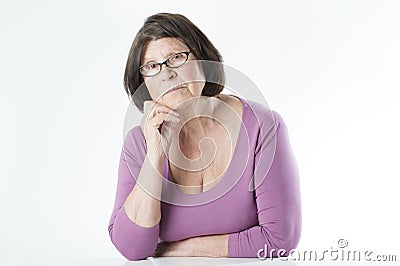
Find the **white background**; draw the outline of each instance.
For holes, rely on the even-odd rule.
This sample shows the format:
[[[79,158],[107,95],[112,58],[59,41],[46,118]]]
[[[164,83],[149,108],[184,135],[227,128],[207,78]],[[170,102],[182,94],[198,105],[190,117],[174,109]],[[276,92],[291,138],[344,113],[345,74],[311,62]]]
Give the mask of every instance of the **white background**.
[[[122,85],[124,68],[131,42],[147,16],[160,12],[183,13],[206,34],[223,55],[225,63],[245,73],[257,84],[271,108],[281,114],[288,127],[292,146],[300,168],[303,215],[303,231],[298,250],[312,249],[323,250],[337,247],[337,240],[345,238],[353,250],[373,249],[375,253],[393,254],[400,238],[398,207],[400,173],[399,169],[400,131],[399,121],[400,57],[400,1],[243,1],[236,3],[232,1],[38,1],[2,1],[0,9],[1,45],[0,49],[2,134],[1,140],[0,229],[0,259],[44,257],[63,258],[121,258],[109,239],[107,228],[114,201],[125,114],[129,103]]]

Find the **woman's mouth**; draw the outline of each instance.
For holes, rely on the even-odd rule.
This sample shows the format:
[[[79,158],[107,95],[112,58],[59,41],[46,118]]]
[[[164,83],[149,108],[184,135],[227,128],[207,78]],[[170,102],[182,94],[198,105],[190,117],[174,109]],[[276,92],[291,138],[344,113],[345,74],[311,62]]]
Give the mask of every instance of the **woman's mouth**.
[[[167,91],[165,94],[167,94],[178,90],[184,88],[184,86],[180,85],[178,86],[176,86]]]

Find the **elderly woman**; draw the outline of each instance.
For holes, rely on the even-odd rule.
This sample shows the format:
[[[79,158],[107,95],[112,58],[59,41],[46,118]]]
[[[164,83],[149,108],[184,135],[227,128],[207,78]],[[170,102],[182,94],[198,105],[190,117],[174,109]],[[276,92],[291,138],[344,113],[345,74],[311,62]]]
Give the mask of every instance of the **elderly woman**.
[[[141,123],[130,130],[125,138],[121,153],[115,202],[108,228],[111,240],[119,252],[129,260],[138,260],[153,256],[264,257],[286,256],[298,245],[301,229],[301,211],[299,181],[297,164],[290,145],[287,127],[279,114],[258,103],[234,95],[222,94],[225,78],[220,54],[210,41],[191,21],[179,14],[161,13],[148,17],[134,39],[126,65],[124,83],[126,91],[139,110],[144,113]],[[168,187],[167,183],[175,185],[175,190]],[[214,65],[205,64],[213,61]]]

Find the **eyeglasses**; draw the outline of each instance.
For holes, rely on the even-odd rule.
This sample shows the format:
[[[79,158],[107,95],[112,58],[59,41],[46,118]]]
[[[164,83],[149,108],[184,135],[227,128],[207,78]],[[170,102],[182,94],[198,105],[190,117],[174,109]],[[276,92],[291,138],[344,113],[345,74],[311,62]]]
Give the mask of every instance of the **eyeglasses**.
[[[139,70],[142,75],[146,77],[151,77],[156,75],[161,72],[162,66],[164,63],[167,67],[172,68],[177,68],[185,64],[188,59],[189,55],[192,52],[190,51],[186,52],[182,52],[170,55],[167,59],[163,62],[158,63],[154,62],[143,65],[139,67]]]

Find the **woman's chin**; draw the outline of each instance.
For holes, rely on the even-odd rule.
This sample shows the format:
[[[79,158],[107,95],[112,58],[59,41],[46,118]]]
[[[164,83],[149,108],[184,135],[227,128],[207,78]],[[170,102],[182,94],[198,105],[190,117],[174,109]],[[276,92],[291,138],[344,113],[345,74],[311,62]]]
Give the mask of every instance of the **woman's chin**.
[[[177,109],[177,110],[186,108],[185,102],[189,102],[192,97],[182,93],[182,94],[177,91],[178,92],[173,92],[169,95],[164,96],[163,99],[163,103],[169,107],[173,109]]]

